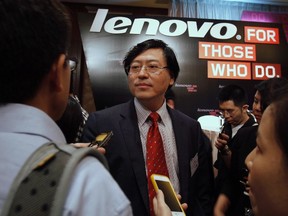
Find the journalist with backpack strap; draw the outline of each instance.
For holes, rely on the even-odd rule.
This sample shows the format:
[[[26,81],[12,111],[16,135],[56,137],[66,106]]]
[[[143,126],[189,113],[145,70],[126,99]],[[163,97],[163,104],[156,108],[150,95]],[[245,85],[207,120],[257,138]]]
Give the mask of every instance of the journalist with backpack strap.
[[[108,165],[104,156],[99,153],[95,150],[91,148],[86,148],[76,149],[66,144],[60,145],[53,143],[47,143],[36,150],[29,158],[23,166],[13,184],[1,214],[1,216],[10,215],[8,216],[17,215],[54,215],[52,216],[62,215],[64,205],[69,188],[73,173],[77,165],[84,157],[91,156],[96,157],[108,169]]]
[[[34,206],[32,199],[37,198],[35,202],[39,200],[41,211],[50,211],[50,215],[74,216],[79,215],[131,216],[132,212],[129,200],[104,166],[94,157],[88,156],[70,165],[70,159],[74,157],[74,153],[71,157],[65,152],[57,150],[46,157],[43,167],[41,163],[29,176],[29,172],[36,167],[24,168],[25,172],[21,168],[35,151],[47,142],[60,143],[66,143],[64,135],[55,122],[62,116],[67,104],[69,93],[71,72],[74,68],[69,47],[72,27],[70,13],[59,0],[31,0],[27,1],[19,0],[0,0],[0,49],[2,54],[0,60],[1,69],[0,74],[0,174],[0,214],[9,214],[10,207],[3,209],[4,205],[12,206],[12,209],[23,213],[27,204]],[[55,187],[55,199],[51,204],[48,198],[42,205],[41,199],[47,178],[38,174],[42,173],[46,175],[46,166],[55,173],[47,175],[57,180],[48,181],[50,189]],[[25,186],[26,181],[21,179],[17,184],[27,192],[18,192],[18,186],[12,186],[20,171],[27,174],[31,180],[32,189]],[[13,198],[8,198],[11,190],[14,190],[15,197],[22,202],[13,207],[15,203]],[[67,156],[67,166],[73,168],[60,168],[60,164],[66,164],[65,160],[61,162],[57,160]],[[34,209],[32,215],[39,215]],[[53,162],[57,168],[51,168]],[[53,197],[53,190],[49,196]],[[66,177],[69,181],[65,181]]]

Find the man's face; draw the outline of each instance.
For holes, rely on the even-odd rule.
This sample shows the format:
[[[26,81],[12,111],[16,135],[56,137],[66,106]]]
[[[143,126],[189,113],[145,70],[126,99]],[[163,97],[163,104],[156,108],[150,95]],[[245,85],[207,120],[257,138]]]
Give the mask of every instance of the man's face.
[[[244,121],[248,106],[246,105],[242,107],[240,107],[236,106],[232,100],[230,100],[220,103],[219,104],[220,113],[221,111],[226,122],[230,123],[232,126],[236,126],[241,124],[245,122],[242,121]]]
[[[128,82],[129,88],[131,92],[140,102],[147,103],[153,103],[158,105],[162,105],[165,97],[165,93],[169,85],[173,85],[175,79],[171,77],[168,68],[162,68],[167,67],[167,63],[165,58],[164,58],[162,49],[158,48],[152,48],[154,49],[149,49],[138,55],[131,63],[130,67],[141,67],[141,70],[137,73],[129,73],[128,78]],[[156,73],[149,73],[149,69],[145,68],[148,66],[158,68]]]

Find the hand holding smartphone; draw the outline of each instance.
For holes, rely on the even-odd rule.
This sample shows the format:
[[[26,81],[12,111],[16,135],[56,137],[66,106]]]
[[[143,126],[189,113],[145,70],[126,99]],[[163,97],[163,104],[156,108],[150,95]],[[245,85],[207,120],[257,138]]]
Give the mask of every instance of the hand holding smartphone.
[[[185,213],[179,201],[171,183],[168,177],[166,176],[156,174],[152,174],[151,176],[151,180],[156,192],[160,189],[163,193],[164,194],[165,202],[168,206],[170,209],[172,213],[172,216],[185,216]]]
[[[228,141],[230,137],[228,136],[229,132],[228,125],[227,123],[224,123],[221,128],[221,132],[219,134],[219,138],[223,139],[227,141]],[[226,136],[223,136],[224,133]]]
[[[95,140],[91,142],[88,146],[88,147],[92,147],[96,145],[97,145],[97,148],[101,147],[105,147],[108,143],[108,142],[111,138],[113,136],[113,132],[111,130],[110,132],[102,133],[97,136],[96,136]]]

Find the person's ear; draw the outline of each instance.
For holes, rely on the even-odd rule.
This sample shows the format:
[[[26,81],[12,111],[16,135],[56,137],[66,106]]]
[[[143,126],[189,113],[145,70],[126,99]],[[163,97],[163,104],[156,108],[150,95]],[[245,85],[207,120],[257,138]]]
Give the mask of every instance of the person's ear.
[[[66,55],[62,54],[60,54],[56,60],[54,62],[51,68],[50,78],[51,88],[53,88],[52,90],[59,92],[64,90],[63,89],[65,88],[65,84],[63,84],[67,81],[65,80],[66,76],[64,76],[68,69],[68,63],[66,60]]]
[[[246,104],[242,106],[242,110],[245,111],[247,111],[249,107],[249,106],[250,105]]]
[[[169,84],[169,86],[172,86],[173,85],[175,81],[174,77],[171,76]]]

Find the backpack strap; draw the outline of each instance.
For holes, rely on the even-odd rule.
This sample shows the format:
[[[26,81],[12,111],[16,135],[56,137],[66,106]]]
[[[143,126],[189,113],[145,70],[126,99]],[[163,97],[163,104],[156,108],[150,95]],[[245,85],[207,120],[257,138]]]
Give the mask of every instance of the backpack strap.
[[[87,156],[91,156],[95,157],[102,163],[105,168],[109,171],[108,163],[105,157],[100,153],[96,150],[92,148],[82,148],[76,149],[72,147],[74,149],[72,157],[70,159],[66,165],[65,169],[64,170],[55,197],[53,207],[51,212],[51,216],[61,216],[63,212],[63,209],[70,186],[72,177],[74,173],[75,168],[80,161]],[[62,145],[60,149],[64,151],[71,149],[71,146],[67,145]],[[66,147],[70,147],[69,149]]]
[[[75,149],[74,147],[64,144],[46,143],[40,147],[28,158],[15,179],[2,209],[1,216],[14,215],[35,215],[40,216],[49,215],[58,216],[62,215],[65,202],[71,183],[72,176],[77,165],[81,160],[87,156],[91,156],[96,157],[108,170],[108,165],[105,157],[95,150],[91,148],[87,148]]]

